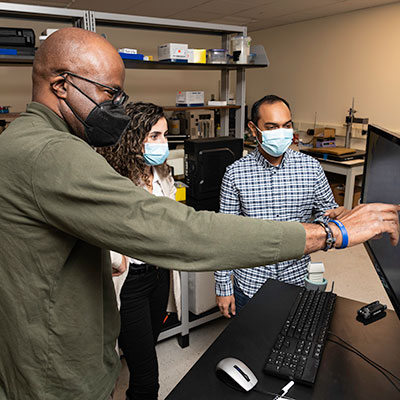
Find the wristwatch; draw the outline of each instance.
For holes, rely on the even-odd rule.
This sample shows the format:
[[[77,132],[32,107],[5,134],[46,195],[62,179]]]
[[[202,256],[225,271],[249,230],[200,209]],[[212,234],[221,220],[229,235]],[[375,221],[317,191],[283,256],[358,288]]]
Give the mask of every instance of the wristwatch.
[[[328,251],[329,249],[333,248],[336,242],[336,239],[333,234],[331,227],[326,222],[321,220],[314,221],[314,223],[316,223],[322,226],[324,229],[326,233],[326,239],[325,246],[323,249],[324,251]]]

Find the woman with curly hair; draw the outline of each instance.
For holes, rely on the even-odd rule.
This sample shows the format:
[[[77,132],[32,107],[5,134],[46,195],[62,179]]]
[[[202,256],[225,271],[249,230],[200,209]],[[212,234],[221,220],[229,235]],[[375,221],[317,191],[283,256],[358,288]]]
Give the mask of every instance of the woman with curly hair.
[[[128,258],[129,262],[128,272],[122,286],[120,297],[121,332],[118,341],[126,360],[130,374],[129,386],[126,395],[127,400],[136,400],[140,399],[153,400],[157,399],[159,386],[158,377],[158,365],[155,347],[165,316],[169,293],[170,277],[169,271],[132,258]],[[137,185],[157,196],[166,196],[174,199],[176,191],[170,169],[166,162],[169,153],[167,139],[168,126],[162,108],[154,104],[138,102],[127,104],[126,110],[131,119],[130,125],[118,144],[112,147],[97,149],[117,172],[130,179]],[[111,258],[117,258],[115,252]]]

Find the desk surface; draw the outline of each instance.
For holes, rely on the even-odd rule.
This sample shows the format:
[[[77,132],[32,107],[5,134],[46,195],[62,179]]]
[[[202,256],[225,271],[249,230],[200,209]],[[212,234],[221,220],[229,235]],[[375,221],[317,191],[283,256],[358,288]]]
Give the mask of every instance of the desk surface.
[[[215,376],[215,365],[224,357],[235,357],[247,364],[259,380],[257,386],[260,390],[278,393],[288,381],[263,374],[263,366],[267,356],[299,290],[298,287],[271,280],[269,280],[238,315],[232,321],[169,395],[167,400],[177,400],[250,399],[268,399],[266,396],[254,391],[242,393],[227,386]],[[357,400],[374,399],[399,399],[400,395],[382,374],[355,354],[332,342],[327,341],[316,383],[313,388],[296,384],[287,395],[297,400],[308,399],[328,400],[347,399]],[[356,311],[363,303],[338,297],[331,325],[330,330],[354,346],[370,358],[396,375],[400,377],[400,322],[394,312],[389,311],[385,318],[365,326],[355,319]]]

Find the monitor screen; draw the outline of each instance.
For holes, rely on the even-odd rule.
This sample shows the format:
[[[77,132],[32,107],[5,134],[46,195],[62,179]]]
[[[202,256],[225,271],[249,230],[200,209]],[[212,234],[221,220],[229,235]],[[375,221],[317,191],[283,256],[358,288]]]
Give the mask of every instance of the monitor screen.
[[[373,125],[369,125],[366,154],[366,161],[364,169],[364,176],[362,198],[363,203],[381,202],[386,203],[400,204],[400,134],[392,133],[386,130]],[[391,245],[387,233],[381,239],[371,240],[365,243],[365,246],[383,285],[385,288],[397,314],[400,320],[400,243],[395,247]]]

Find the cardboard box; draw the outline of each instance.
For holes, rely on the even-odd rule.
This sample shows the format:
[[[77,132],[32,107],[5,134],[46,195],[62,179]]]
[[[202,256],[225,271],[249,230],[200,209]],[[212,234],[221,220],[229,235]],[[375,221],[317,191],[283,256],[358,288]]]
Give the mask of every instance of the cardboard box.
[[[336,129],[335,128],[331,128],[325,127],[323,128],[316,128],[314,131],[314,137],[323,138],[334,138]]]
[[[188,62],[188,44],[168,43],[163,45],[158,46],[158,57],[159,61],[167,60],[170,61],[179,61]]]
[[[342,183],[331,183],[330,185],[336,202],[339,206],[343,206],[344,204],[345,185]],[[355,185],[352,207],[353,208],[359,204],[361,196],[361,187]]]
[[[204,91],[178,91],[176,94],[176,105],[179,106],[204,106]]]
[[[325,127],[323,128],[318,128],[314,129],[313,144],[313,145],[314,148],[319,147],[321,146],[317,146],[317,139],[321,140],[322,139],[326,139],[335,138],[335,133],[336,129],[335,128],[331,128]]]

